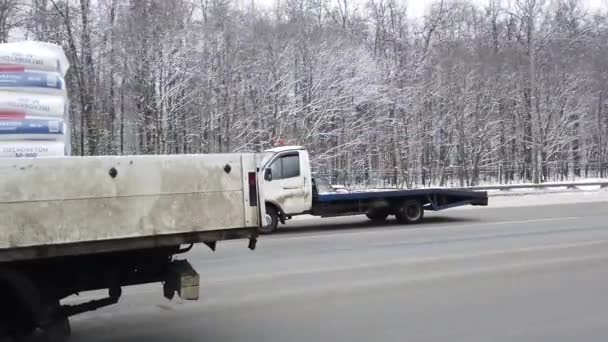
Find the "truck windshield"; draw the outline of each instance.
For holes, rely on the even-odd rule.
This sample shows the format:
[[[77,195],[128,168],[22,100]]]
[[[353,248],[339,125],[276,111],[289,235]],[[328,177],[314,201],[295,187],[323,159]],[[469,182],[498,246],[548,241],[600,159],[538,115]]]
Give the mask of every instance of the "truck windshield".
[[[276,153],[268,152],[263,155],[261,164],[262,168],[266,168],[269,166],[268,164],[272,158],[276,155]]]

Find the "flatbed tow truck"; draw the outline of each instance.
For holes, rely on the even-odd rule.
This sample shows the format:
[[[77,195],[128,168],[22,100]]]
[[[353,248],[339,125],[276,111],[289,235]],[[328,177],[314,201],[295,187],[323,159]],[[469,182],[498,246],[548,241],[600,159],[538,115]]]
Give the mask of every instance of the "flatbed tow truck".
[[[488,196],[486,192],[461,189],[434,188],[420,189],[368,191],[334,191],[331,187],[312,177],[309,153],[301,146],[285,146],[268,150],[264,164],[264,188],[267,220],[268,224],[261,228],[261,232],[266,234],[274,232],[280,223],[285,224],[288,219],[298,215],[310,215],[322,217],[329,217],[365,214],[371,220],[381,222],[393,214],[400,223],[418,223],[423,221],[425,211],[437,211],[464,205],[488,206]]]

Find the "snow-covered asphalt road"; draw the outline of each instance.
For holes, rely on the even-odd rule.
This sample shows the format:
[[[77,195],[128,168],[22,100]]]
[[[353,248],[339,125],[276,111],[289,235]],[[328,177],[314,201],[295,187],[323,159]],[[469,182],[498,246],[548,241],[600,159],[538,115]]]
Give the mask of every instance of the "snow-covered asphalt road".
[[[245,240],[220,243],[215,254],[200,245],[186,256],[200,273],[203,283],[200,302],[169,302],[163,299],[160,285],[127,288],[119,305],[73,318],[74,341],[147,341],[151,342],[172,341],[462,341],[606,341],[608,335],[608,201],[597,195],[592,201],[570,201],[541,206],[529,199],[510,204],[511,199],[490,203],[490,207],[455,210],[428,214],[426,224],[409,226],[392,223],[374,227],[363,217],[296,220],[276,234],[261,238],[255,251],[248,251]]]

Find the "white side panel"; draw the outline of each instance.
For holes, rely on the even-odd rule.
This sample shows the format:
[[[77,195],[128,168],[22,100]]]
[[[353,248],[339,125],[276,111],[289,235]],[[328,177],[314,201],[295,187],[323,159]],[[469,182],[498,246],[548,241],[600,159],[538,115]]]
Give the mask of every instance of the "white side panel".
[[[0,204],[0,214],[4,218],[0,226],[0,249],[7,248],[82,242],[141,237],[244,227],[242,195],[240,191],[228,192],[204,193],[90,199],[13,203]]]
[[[41,245],[82,242],[234,228],[256,227],[258,223],[245,214],[243,186],[248,172],[242,168],[240,154],[212,155],[70,157],[37,159],[0,159],[0,249]]]
[[[117,197],[206,192],[242,191],[241,154],[210,154],[205,155],[135,156],[71,157],[62,157],[39,159],[0,159],[0,202],[37,201]],[[117,171],[116,177],[111,177],[110,172],[113,167]],[[227,164],[232,170],[228,173],[223,170]]]

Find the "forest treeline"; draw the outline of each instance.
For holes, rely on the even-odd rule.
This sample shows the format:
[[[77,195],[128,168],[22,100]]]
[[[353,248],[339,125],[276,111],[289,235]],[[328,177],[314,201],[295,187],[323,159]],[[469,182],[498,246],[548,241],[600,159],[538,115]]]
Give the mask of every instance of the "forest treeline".
[[[385,183],[407,186],[432,185],[472,185],[484,182],[543,181],[587,176],[604,177],[608,168],[608,11],[585,9],[580,0],[434,1],[422,18],[408,15],[406,3],[394,0],[280,0],[262,4],[247,0],[238,3],[226,0],[0,0],[0,39],[5,41],[17,37],[61,43],[71,63],[68,76],[73,154],[82,155],[234,152],[263,150],[281,141],[310,148],[318,173],[343,182],[365,182],[379,177]]]

